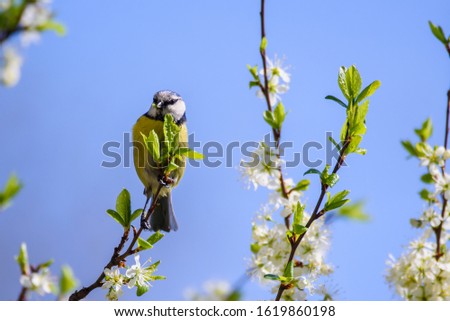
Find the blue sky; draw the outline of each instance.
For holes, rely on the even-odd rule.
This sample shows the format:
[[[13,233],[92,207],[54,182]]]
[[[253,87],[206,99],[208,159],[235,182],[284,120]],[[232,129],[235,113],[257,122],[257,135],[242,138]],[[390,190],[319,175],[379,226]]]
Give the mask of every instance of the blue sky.
[[[120,2],[82,1],[56,1],[54,6],[60,20],[66,24],[69,33],[63,38],[45,34],[40,44],[26,49],[22,79],[17,87],[9,89],[0,88],[0,143],[2,147],[0,181],[4,182],[13,170],[26,185],[10,209],[0,214],[0,300],[16,299],[19,291],[19,271],[13,259],[22,241],[27,242],[33,263],[55,258],[55,269],[64,264],[71,265],[82,285],[88,285],[97,277],[121,235],[121,229],[104,211],[114,206],[116,196],[124,186],[131,191],[134,208],[143,206],[142,187],[132,167],[109,169],[99,166],[104,159],[101,146],[108,141],[119,141],[148,107],[155,91],[168,88],[179,92],[187,102],[189,130],[200,142],[215,141],[223,143],[259,140],[269,131],[261,116],[264,105],[248,88],[249,75],[245,65],[259,63],[259,1],[144,1]],[[398,255],[416,232],[408,224],[409,217],[417,217],[424,206],[418,196],[421,170],[415,160],[407,160],[399,140],[413,137],[412,130],[428,117],[432,117],[436,128],[432,143],[443,144],[445,94],[449,87],[449,61],[444,49],[429,31],[427,21],[432,20],[449,33],[449,1],[380,1],[373,3],[358,1],[269,1],[267,7],[268,53],[286,57],[292,76],[291,90],[283,98],[289,112],[283,134],[284,140],[293,142],[298,150],[307,141],[325,142],[325,131],[338,132],[344,119],[343,109],[323,99],[327,94],[340,95],[336,80],[339,66],[354,64],[360,69],[365,85],[378,78],[383,85],[372,99],[367,122],[368,132],[363,142],[367,156],[352,156],[340,174],[339,188],[350,189],[353,200],[364,199],[372,219],[366,224],[338,220],[334,225],[329,260],[336,267],[332,282],[339,291],[338,300],[385,300],[396,299],[383,278],[388,253]],[[185,177],[173,196],[180,230],[166,236],[149,255],[162,261],[159,271],[168,280],[155,284],[143,300],[179,300],[188,286],[198,288],[207,279],[237,280],[247,268],[252,218],[267,196],[265,190],[247,191],[237,168],[241,156],[235,150],[233,166],[187,168]],[[272,296],[255,282],[244,286],[245,299],[268,299]],[[309,207],[320,191],[314,183],[306,195]],[[289,176],[299,180],[307,167],[299,166],[288,171]],[[89,298],[102,300],[105,293],[98,289]],[[125,299],[136,298],[129,291]]]

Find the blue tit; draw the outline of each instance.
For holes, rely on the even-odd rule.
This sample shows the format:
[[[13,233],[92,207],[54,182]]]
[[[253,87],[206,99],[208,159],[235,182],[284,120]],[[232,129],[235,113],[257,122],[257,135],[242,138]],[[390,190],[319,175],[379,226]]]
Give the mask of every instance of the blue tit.
[[[166,90],[162,90],[157,92],[154,96],[150,109],[138,119],[132,130],[134,147],[133,152],[135,169],[139,178],[144,185],[144,193],[148,198],[154,198],[160,186],[163,173],[163,169],[156,167],[151,155],[145,147],[143,138],[141,134],[148,135],[153,129],[158,136],[160,141],[164,140],[163,126],[164,122],[164,115],[171,114],[175,122],[180,128],[179,138],[180,146],[187,146],[188,137],[188,133],[186,125],[186,108],[185,103],[180,95],[172,91]],[[150,221],[147,227],[154,231],[162,230],[168,232],[171,230],[177,231],[178,227],[173,209],[171,195],[172,189],[177,186],[183,176],[186,164],[185,158],[177,159],[176,163],[179,167],[171,173],[170,177],[173,183],[160,189],[159,196],[154,212],[150,217]]]

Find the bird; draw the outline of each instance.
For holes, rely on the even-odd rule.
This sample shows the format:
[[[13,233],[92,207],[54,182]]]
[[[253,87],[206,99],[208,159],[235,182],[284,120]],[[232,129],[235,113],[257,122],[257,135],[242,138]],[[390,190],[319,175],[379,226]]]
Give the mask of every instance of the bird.
[[[153,129],[158,136],[160,142],[164,141],[164,132],[163,130],[164,118],[166,114],[172,115],[174,122],[180,128],[179,137],[179,141],[180,147],[187,147],[188,135],[188,131],[186,125],[186,106],[184,101],[180,95],[173,91],[169,90],[162,90],[155,93],[153,97],[153,101],[148,111],[140,117],[138,119],[132,129],[134,165],[138,176],[144,187],[144,193],[147,198],[147,202],[151,197],[153,201],[159,191],[154,210],[150,217],[150,222],[143,222],[145,228],[155,231],[162,230],[168,232],[177,230],[178,226],[172,204],[172,189],[177,186],[184,174],[186,162],[184,157],[176,160],[176,164],[180,167],[171,172],[169,179],[171,181],[169,185],[165,185],[162,180],[164,169],[155,167],[155,162],[149,152],[145,147],[143,134],[147,136]],[[161,187],[161,184],[166,186]]]

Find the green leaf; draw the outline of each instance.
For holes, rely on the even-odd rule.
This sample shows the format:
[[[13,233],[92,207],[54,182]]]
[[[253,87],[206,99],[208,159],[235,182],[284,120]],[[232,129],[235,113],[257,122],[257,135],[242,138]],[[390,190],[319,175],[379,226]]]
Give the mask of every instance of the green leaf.
[[[415,228],[421,228],[423,225],[423,221],[421,220],[419,220],[411,218],[410,221],[411,226]]]
[[[252,253],[257,254],[259,251],[261,247],[262,246],[257,243],[253,243],[250,245],[250,249]]]
[[[346,73],[347,69],[343,66],[341,67],[340,67],[338,75],[338,84],[343,94],[347,99],[348,100],[350,100],[350,94],[348,88],[346,76]]]
[[[36,28],[39,31],[53,31],[59,36],[64,36],[66,33],[66,29],[64,25],[60,23],[53,20],[48,20],[43,23]]]
[[[264,278],[270,280],[278,281],[280,280],[280,276],[273,274],[268,274],[264,275]]]
[[[417,151],[414,145],[409,141],[401,141],[402,146],[404,147],[411,156],[417,157],[418,155]]]
[[[303,191],[307,190],[310,184],[310,181],[308,179],[304,179],[300,181],[296,184],[296,186],[291,189],[294,191]]]
[[[324,209],[325,211],[329,211],[340,207],[344,205],[351,200],[344,198],[349,194],[349,190],[344,190],[331,197],[330,199],[330,193],[327,193],[327,197],[328,199],[325,205]]]
[[[284,106],[281,101],[280,101],[275,108],[273,113],[278,130],[279,129],[281,128],[286,116],[286,114]]]
[[[27,275],[30,273],[30,269],[28,255],[27,247],[26,243],[22,243],[20,247],[19,254],[15,258],[20,268],[22,276],[23,275]]]
[[[59,281],[59,291],[61,296],[63,296],[68,293],[72,291],[77,286],[77,282],[74,276],[72,269],[68,266],[63,266],[61,270],[61,275]]]
[[[264,110],[263,116],[264,120],[273,128],[275,129],[279,129],[278,125],[275,118],[274,113],[267,110],[265,112]]]
[[[332,187],[338,182],[339,178],[339,176],[335,173],[329,174],[328,172],[330,167],[331,166],[327,164],[324,169],[321,173],[321,175],[320,175],[322,183],[330,187]]]
[[[109,208],[106,212],[115,220],[121,225],[125,228],[127,227],[127,223],[125,222],[124,221],[123,217],[118,213],[114,210],[110,209]]]
[[[362,80],[359,72],[356,67],[353,65],[347,69],[345,74],[346,80],[347,90],[349,95],[351,99],[355,99],[358,95],[361,89],[362,85]]]
[[[298,224],[294,223],[292,227],[293,233],[297,236],[299,236],[305,233],[308,229],[308,228],[300,224]]]
[[[314,168],[312,168],[308,170],[302,175],[304,176],[310,174],[318,174],[320,177],[321,173],[319,170],[318,170]]]
[[[4,209],[10,205],[11,204],[11,200],[15,197],[22,188],[23,186],[15,174],[11,174],[6,183],[4,188],[0,192],[0,209]]]
[[[299,201],[295,205],[293,209],[294,216],[293,221],[294,224],[301,225],[303,221],[304,213],[305,206],[303,204],[303,207]]]
[[[422,189],[419,193],[420,197],[424,200],[430,202],[434,202],[436,200],[433,194],[434,193],[432,193],[426,189]]]
[[[122,218],[124,223],[129,226],[131,214],[131,199],[130,194],[127,189],[123,189],[119,195],[118,196],[116,202],[116,212],[119,213]]]
[[[204,158],[204,155],[189,148],[185,147],[180,147],[179,150],[179,155],[181,156],[185,156],[188,158],[196,160],[199,160]]]
[[[166,114],[164,118],[163,132],[164,134],[164,143],[163,154],[165,159],[169,159],[175,150],[179,143],[179,136],[180,128],[175,123],[172,114]]]
[[[260,83],[260,81],[258,80],[256,81],[250,81],[249,83],[249,87],[250,89],[254,87],[259,87]]]
[[[288,280],[293,279],[294,275],[294,265],[293,260],[290,260],[287,264],[284,270],[283,276]]]
[[[138,297],[141,296],[147,292],[148,292],[149,288],[149,287],[145,285],[143,286],[137,286],[137,289],[136,294]]]
[[[263,51],[261,52],[265,51],[265,50],[267,46],[267,38],[265,37],[264,36],[261,40],[260,47],[260,51]]]
[[[433,131],[433,128],[432,123],[430,118],[428,118],[422,125],[422,127],[414,130],[422,142],[426,142],[431,136]]]
[[[253,66],[253,67],[247,64],[247,68],[250,72],[254,79],[257,80],[258,86],[259,84],[258,68],[257,65]]]
[[[341,147],[339,143],[336,142],[332,136],[328,136],[328,139],[339,151]]]
[[[139,237],[138,240],[138,246],[141,250],[145,250],[150,249],[153,247],[150,243],[143,239]]]
[[[148,134],[150,135],[146,136],[141,132],[141,134],[145,143],[146,148],[152,157],[156,162],[160,162],[160,142],[158,136],[154,130],[153,130]]]
[[[439,26],[434,25],[431,21],[429,21],[429,25],[432,32],[435,37],[441,42],[445,45],[448,43],[448,40],[447,40],[443,31],[441,27]]]
[[[38,265],[39,269],[43,268],[47,268],[51,266],[54,262],[54,261],[55,260],[51,259],[47,261]]]
[[[368,221],[370,218],[370,216],[364,212],[364,202],[360,201],[341,207],[337,212],[337,214],[342,217],[354,220],[361,221]]]
[[[153,246],[155,244],[165,236],[164,234],[158,231],[157,231],[149,237],[146,241]]]
[[[435,182],[431,174],[429,173],[427,173],[421,176],[421,181],[427,184],[434,184]]]
[[[131,215],[129,222],[130,224],[142,214],[143,209],[138,209],[134,211]]]
[[[376,90],[380,87],[381,83],[380,81],[376,80],[370,84],[365,88],[363,90],[358,96],[356,100],[357,104],[358,103],[374,94]]]
[[[165,173],[168,174],[169,174],[175,170],[179,168],[179,167],[176,163],[175,164],[172,160],[167,167]]]
[[[232,291],[226,298],[226,301],[240,301],[242,296],[241,292],[237,290]]]
[[[348,106],[338,98],[334,96],[330,95],[328,95],[324,98],[326,99],[334,101],[344,108],[347,109]]]

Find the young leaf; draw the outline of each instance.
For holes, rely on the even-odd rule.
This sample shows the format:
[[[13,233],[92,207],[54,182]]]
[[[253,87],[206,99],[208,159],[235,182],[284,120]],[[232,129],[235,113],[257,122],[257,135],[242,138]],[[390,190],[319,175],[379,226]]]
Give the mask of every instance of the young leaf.
[[[361,221],[368,221],[370,217],[369,216],[369,215],[364,212],[364,202],[360,201],[341,207],[337,212],[337,214],[342,217],[354,220]]]
[[[10,205],[11,201],[17,194],[21,189],[23,185],[22,184],[14,173],[8,178],[7,184],[6,182],[4,189],[0,191],[0,209],[3,209]]]
[[[370,84],[365,88],[363,90],[358,96],[356,100],[357,104],[358,103],[365,99],[369,97],[380,87],[381,83],[380,81],[376,80]]]
[[[263,116],[264,120],[273,128],[275,129],[279,129],[279,128],[274,115],[274,113],[267,110],[265,112],[264,110]]]
[[[292,230],[293,228],[293,233],[297,236],[299,236],[303,234],[307,231],[308,228],[300,224],[293,224]]]
[[[143,209],[138,209],[136,210],[132,213],[130,217],[129,224],[131,225],[132,222],[139,217],[142,213]]]
[[[293,260],[290,260],[287,264],[284,270],[283,276],[288,280],[289,280],[293,279],[294,275],[294,265]]]
[[[154,130],[153,130],[148,134],[150,135],[146,136],[141,132],[141,134],[144,140],[146,148],[152,157],[156,162],[160,161],[160,144],[158,136]]]
[[[130,194],[127,189],[123,189],[119,195],[118,196],[116,202],[116,212],[119,213],[122,218],[124,223],[127,225],[129,224],[131,213],[131,203]]]
[[[158,231],[157,231],[149,237],[146,241],[153,246],[156,243],[164,237],[164,234]]]
[[[335,173],[329,174],[328,172],[330,167],[331,166],[327,164],[324,169],[321,173],[321,175],[320,175],[322,183],[330,187],[332,187],[336,184],[339,179],[339,176]]]
[[[344,190],[331,197],[330,199],[330,195],[328,192],[328,199],[325,205],[324,209],[325,211],[329,211],[340,207],[344,205],[351,200],[344,198],[349,194],[349,190]]]
[[[204,158],[204,155],[191,149],[187,147],[180,147],[178,151],[179,155],[181,156],[185,156],[188,158],[196,160],[199,160]]]
[[[362,80],[359,72],[356,67],[353,65],[347,69],[345,74],[346,80],[347,90],[349,95],[352,100],[356,98],[358,95],[361,89],[362,85]]]
[[[66,30],[64,25],[60,23],[53,20],[47,20],[42,24],[37,27],[36,30],[41,31],[53,31],[59,36],[63,36],[66,34]]]
[[[328,95],[324,98],[326,99],[334,101],[344,108],[347,109],[348,106],[338,98],[334,96],[330,95]]]
[[[417,151],[414,145],[409,141],[401,141],[402,146],[405,148],[410,155],[411,156],[417,157],[418,155]]]
[[[145,240],[141,238],[138,238],[138,246],[141,250],[145,250],[150,249],[153,247],[150,243]]]
[[[433,131],[433,128],[432,123],[430,118],[428,118],[422,125],[422,127],[414,130],[422,142],[426,142],[431,136]]]
[[[303,191],[307,190],[310,184],[310,181],[308,179],[304,179],[300,181],[296,184],[296,186],[291,189],[294,191]]]
[[[268,274],[264,275],[264,278],[270,280],[278,281],[280,280],[280,276],[273,274]]]
[[[296,205],[294,206],[293,211],[294,215],[293,222],[295,224],[301,225],[303,221],[304,212],[305,206],[302,206],[300,202],[298,201]]]
[[[259,251],[261,247],[262,246],[257,243],[252,243],[250,246],[251,252],[255,254],[257,254]]]
[[[15,258],[20,268],[22,276],[23,275],[28,275],[30,272],[30,268],[29,264],[28,253],[26,243],[22,243],[20,247],[19,254]]]
[[[136,294],[138,297],[141,296],[146,293],[149,289],[149,287],[145,285],[144,286],[140,285],[141,286],[137,286],[137,289]]]
[[[427,174],[422,175],[420,179],[421,179],[421,181],[427,184],[434,184],[435,182],[432,175],[429,173],[425,173]]]
[[[442,42],[445,46],[448,42],[443,31],[441,27],[439,26],[434,25],[431,21],[429,21],[429,25],[432,32],[435,37],[441,42]]]
[[[259,84],[258,68],[257,65],[253,66],[253,67],[249,65],[247,65],[247,69],[248,69],[255,80],[257,80],[258,84]]]
[[[63,266],[61,270],[61,275],[59,281],[59,292],[61,296],[63,296],[68,293],[72,291],[77,285],[77,282],[74,276],[72,269],[68,266]]]
[[[175,123],[172,115],[170,114],[166,114],[164,118],[163,132],[164,134],[164,156],[167,160],[173,153],[176,146],[177,147],[179,140],[179,135],[180,129]]]
[[[260,47],[260,51],[265,51],[267,44],[267,38],[265,37],[263,37],[261,41]]]
[[[308,174],[316,174],[321,175],[321,172],[318,170],[314,168],[312,168],[308,170],[302,175],[304,176]]]
[[[275,108],[273,113],[277,127],[277,129],[279,129],[281,128],[286,116],[286,114],[284,106],[282,103],[283,102],[279,102]]]
[[[348,101],[351,98],[349,92],[346,77],[346,73],[347,69],[343,66],[341,67],[340,67],[338,75],[338,84],[343,94],[347,99]]]
[[[125,222],[123,217],[118,213],[114,210],[110,209],[109,208],[106,212],[115,220],[121,225],[125,228],[127,227],[127,223]]]

